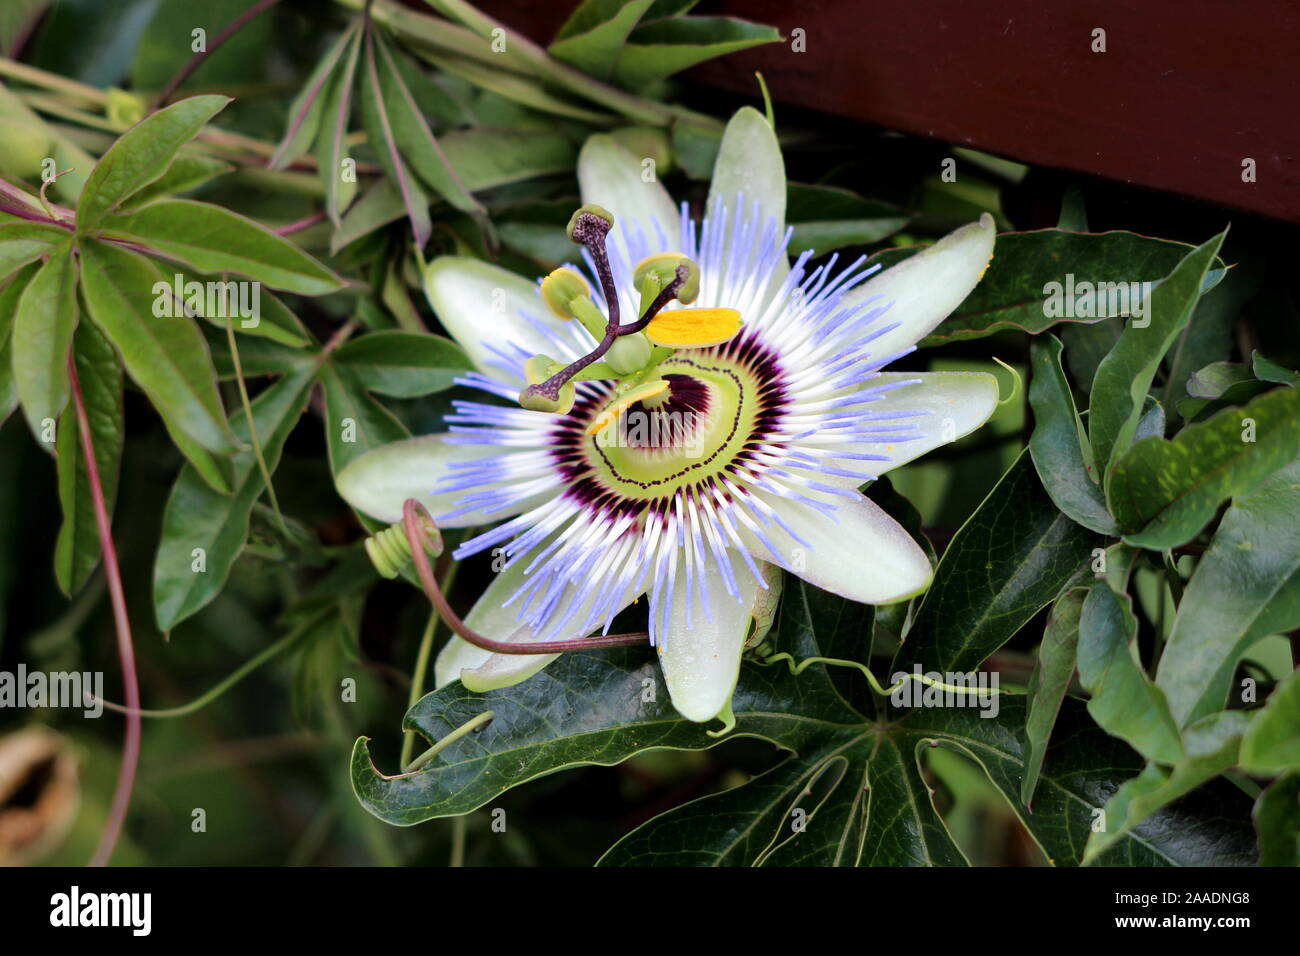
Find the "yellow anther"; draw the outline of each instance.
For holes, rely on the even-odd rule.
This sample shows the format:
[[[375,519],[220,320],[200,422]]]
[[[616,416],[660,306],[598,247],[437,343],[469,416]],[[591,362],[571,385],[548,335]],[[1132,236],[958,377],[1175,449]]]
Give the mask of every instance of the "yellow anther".
[[[666,379],[657,379],[638,386],[617,398],[615,402],[606,408],[587,428],[587,434],[593,436],[598,435],[619,418],[626,409],[637,403],[663,393],[670,387]]]
[[[541,283],[541,294],[548,308],[557,316],[566,320],[576,318],[572,300],[591,298],[591,287],[584,278],[574,270],[562,267],[551,272]]]
[[[737,334],[742,325],[740,313],[734,309],[722,308],[706,309],[680,309],[661,312],[652,319],[644,332],[654,344],[675,348],[704,348],[720,344],[727,341]]]

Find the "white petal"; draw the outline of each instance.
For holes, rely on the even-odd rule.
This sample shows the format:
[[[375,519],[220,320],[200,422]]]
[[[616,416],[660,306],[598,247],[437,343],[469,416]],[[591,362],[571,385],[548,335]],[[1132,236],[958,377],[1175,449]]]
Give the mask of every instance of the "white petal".
[[[995,227],[992,217],[986,212],[979,221],[959,228],[931,246],[875,276],[845,295],[842,305],[851,306],[878,297],[877,305],[893,303],[878,321],[882,325],[901,324],[872,343],[872,354],[879,357],[894,355],[912,346],[929,333],[964,300],[982,277],[993,254]]]
[[[498,380],[521,386],[526,384],[519,371],[523,360],[536,354],[548,354],[558,359],[565,352],[559,343],[569,340],[575,332],[546,308],[536,284],[494,265],[472,258],[447,256],[435,259],[426,266],[424,281],[426,297],[449,334],[463,346],[476,368]],[[514,361],[502,362],[501,351],[515,357]]]
[[[997,408],[999,387],[996,377],[986,372],[940,372],[886,372],[869,382],[870,386],[920,379],[920,383],[900,386],[884,392],[885,399],[862,406],[872,412],[917,411],[927,414],[896,419],[900,432],[920,433],[922,437],[903,442],[857,443],[843,446],[846,452],[890,456],[887,462],[840,459],[829,461],[832,466],[861,473],[884,474],[936,448],[969,434],[985,423]],[[822,481],[844,487],[858,487],[864,480],[831,474],[821,476]]]
[[[448,443],[445,435],[438,434],[413,438],[385,445],[359,456],[342,470],[336,478],[336,486],[341,496],[357,510],[384,522],[395,522],[403,518],[403,506],[408,497],[420,500],[443,528],[469,527],[513,516],[550,497],[553,492],[526,500],[488,515],[478,510],[451,518],[442,517],[456,508],[456,501],[466,494],[465,490],[435,494],[434,489],[439,481],[448,475],[451,463],[502,456],[503,448],[492,445]]]
[[[589,137],[579,153],[577,173],[583,202],[602,206],[614,215],[615,223],[611,238],[625,250],[646,248],[649,252],[674,251],[680,244],[680,216],[667,192],[656,177],[647,182],[643,176],[643,158],[636,156],[608,135],[598,134]]]
[[[800,502],[763,493],[765,499],[806,545],[772,524],[762,528],[777,550],[775,554],[752,534],[743,535],[754,556],[781,566],[818,587],[851,600],[869,604],[889,604],[908,599],[928,587],[933,574],[927,555],[902,526],[866,497],[858,495],[856,499],[810,493],[814,497],[836,504],[835,512],[831,516]]]
[[[745,214],[757,203],[763,220],[773,220],[779,230],[784,230],[787,186],[783,159],[775,133],[764,115],[751,107],[744,107],[733,116],[726,126],[715,165],[709,193],[709,209],[719,200],[734,211],[739,196],[743,201]]]
[[[454,636],[440,653],[435,664],[435,680],[438,688],[459,678],[470,691],[480,692],[519,683],[541,670],[558,656],[554,654],[526,655],[501,655],[482,649]],[[520,599],[507,606],[503,606],[527,580],[523,572],[530,562],[526,557],[499,572],[465,618],[466,624],[475,631],[495,640],[526,642],[538,640],[537,630],[518,621]],[[602,592],[580,582],[569,585],[550,617],[563,616],[574,602],[581,602],[574,619],[584,618]],[[616,602],[615,614],[640,595],[629,591]],[[586,635],[575,633],[563,637],[569,640]]]
[[[745,563],[738,558],[733,564],[738,590],[745,598],[743,603],[728,595],[722,574],[710,564],[696,572],[707,584],[709,598],[707,612],[695,590],[688,597],[684,572],[679,569],[670,614],[668,645],[660,650],[660,662],[672,702],[682,716],[697,723],[712,720],[730,701],[738,677],[740,662],[753,611],[762,588]],[[688,613],[688,601],[694,602]]]

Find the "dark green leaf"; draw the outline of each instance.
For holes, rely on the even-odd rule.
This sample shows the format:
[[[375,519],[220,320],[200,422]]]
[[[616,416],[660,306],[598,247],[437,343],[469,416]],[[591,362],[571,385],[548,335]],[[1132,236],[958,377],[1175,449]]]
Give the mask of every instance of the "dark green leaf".
[[[368,394],[352,370],[328,363],[320,370],[326,405],[325,425],[328,449],[332,472],[336,474],[355,458],[368,451],[388,443],[410,437],[409,431],[385,408]]]
[[[1250,722],[1249,715],[1240,711],[1226,711],[1209,716],[1187,728],[1184,738],[1186,756],[1170,769],[1150,762],[1141,774],[1124,784],[1105,807],[1105,827],[1091,834],[1085,851],[1085,863],[1092,862],[1152,814],[1229,769],[1236,763],[1243,734]]]
[[[266,487],[252,447],[233,456],[234,478],[231,495],[215,493],[189,464],[183,468],[169,497],[164,514],[162,536],[154,568],[153,598],[158,627],[167,631],[205,606],[222,590],[232,566],[247,542],[251,509]],[[313,377],[313,369],[301,369],[270,386],[252,403],[254,423],[268,468],[273,474],[285,442],[306,403]],[[231,427],[242,441],[251,439],[246,415],[237,413]]]
[[[1241,408],[1226,408],[1207,421],[1188,425],[1170,440],[1154,437],[1139,441],[1116,463],[1106,490],[1111,510],[1129,543],[1157,550],[1180,546],[1195,537],[1214,515],[1222,501],[1245,493],[1300,454],[1300,389],[1277,388]]]
[[[0,423],[1,425],[18,406],[18,396],[13,374],[12,351],[12,328],[22,296],[31,279],[42,266],[33,262],[12,276],[0,292]]]
[[[1059,300],[1050,284],[1061,284],[1063,294],[1067,275],[1074,275],[1074,282],[1158,282],[1168,275],[1193,248],[1186,244],[1119,231],[1085,234],[1048,229],[998,235],[990,268],[969,297],[920,344],[927,346],[981,337],[1006,329],[1037,333],[1062,322],[1070,329],[1077,323],[1095,323],[1109,316],[1125,314],[1126,296],[1098,296],[1095,304],[1100,315],[1055,315],[1051,306]],[[886,250],[873,256],[869,264],[882,263],[886,268],[919,251],[919,247]]]
[[[1106,476],[1114,462],[1127,451],[1142,412],[1146,395],[1164,355],[1185,325],[1201,293],[1206,273],[1211,266],[1226,234],[1221,233],[1186,256],[1166,279],[1152,291],[1147,307],[1146,325],[1140,326],[1132,322],[1125,326],[1119,340],[1100,365],[1092,385],[1090,407],[1089,434],[1095,466]]]
[[[1083,526],[1101,534],[1115,535],[1118,529],[1107,508],[1104,496],[1087,455],[1090,452],[1070,387],[1061,364],[1061,344],[1054,336],[1047,334],[1033,340],[1031,347],[1032,374],[1028,397],[1036,419],[1029,446],[1035,467],[1046,491],[1060,510]]]
[[[117,348],[132,379],[139,384],[162,417],[178,446],[194,461],[196,447],[218,455],[228,455],[238,447],[229,430],[217,390],[208,350],[193,322],[187,318],[159,319],[152,315],[159,285],[170,285],[151,261],[128,250],[93,240],[81,244],[83,296],[90,316]]]
[[[346,140],[351,114],[353,91],[362,43],[361,33],[352,34],[345,61],[330,81],[321,119],[322,126],[316,153],[320,175],[326,194],[326,211],[336,228],[341,224],[343,213],[350,205],[357,190],[355,168],[350,163],[345,170],[345,162],[350,159]]]
[[[1256,378],[1266,382],[1291,386],[1300,386],[1300,374],[1266,358],[1257,351],[1252,353],[1252,369]]]
[[[1103,540],[1060,513],[1042,488],[1026,450],[950,542],[899,653],[895,670],[908,670],[914,662],[924,669],[959,673],[975,669],[1019,630],[1036,612],[1053,600],[1070,581],[1087,570],[1092,550]]]
[[[111,218],[104,225],[104,234],[139,242],[164,255],[180,260],[200,272],[219,273],[232,272],[283,290],[313,296],[338,291],[343,283],[332,272],[293,243],[252,220],[218,206],[187,199],[163,199]]]
[[[572,65],[602,80],[608,79],[628,36],[654,0],[584,0],[573,12],[558,32],[548,51],[554,57]]]
[[[1031,807],[1048,741],[1075,671],[1080,613],[1088,590],[1076,587],[1066,592],[1057,600],[1049,616],[1027,692],[1028,709],[1024,731],[1024,754],[1025,768],[1019,798],[1027,808]]]
[[[378,117],[383,137],[373,141],[378,151],[387,156],[390,164],[406,162],[424,184],[456,208],[479,217],[486,217],[486,211],[468,189],[430,129],[414,98],[394,63],[392,51],[381,35],[372,31],[367,38],[366,78],[377,94]],[[383,150],[386,143],[392,152]]]
[[[625,87],[639,89],[707,60],[751,47],[781,40],[781,33],[773,27],[725,17],[692,17],[663,19],[645,22],[632,32],[618,57],[614,71],[614,79]]]
[[[1300,463],[1293,463],[1233,502],[1186,588],[1157,672],[1157,684],[1165,691],[1175,718],[1183,725],[1220,709],[1227,699],[1238,659],[1252,643],[1269,634],[1288,631],[1300,624],[1300,527],[1294,517],[1300,513]]]
[[[1263,792],[1256,803],[1253,814],[1260,848],[1259,866],[1300,867],[1300,773],[1289,773],[1276,781]]]
[[[346,344],[334,352],[333,361],[349,370],[360,385],[368,390],[400,398],[412,398],[444,390],[452,386],[455,379],[473,368],[461,347],[452,341],[438,336],[395,331],[381,331],[365,335]]]
[[[888,203],[865,199],[847,190],[835,187],[803,185],[792,183],[788,185],[786,219],[794,229],[788,251],[793,258],[805,250],[813,250],[816,255],[822,255],[845,246],[873,244],[902,229],[911,218],[906,212]]]
[[[1077,662],[1081,684],[1092,694],[1087,710],[1104,730],[1125,740],[1150,760],[1171,765],[1180,762],[1185,756],[1178,729],[1163,692],[1150,681],[1141,665],[1136,648],[1137,624],[1127,595],[1118,595],[1105,582],[1097,582],[1091,589],[1080,611]]]
[[[327,110],[329,100],[328,91],[340,74],[337,68],[354,50],[362,21],[355,19],[322,57],[289,110],[289,123],[284,136],[268,164],[271,169],[283,169],[310,150],[322,127],[322,116],[331,117]],[[326,135],[332,135],[333,128],[327,119]]]
[[[1300,770],[1300,679],[1294,673],[1276,687],[1242,739],[1240,761],[1243,769],[1254,775],[1271,775]]]

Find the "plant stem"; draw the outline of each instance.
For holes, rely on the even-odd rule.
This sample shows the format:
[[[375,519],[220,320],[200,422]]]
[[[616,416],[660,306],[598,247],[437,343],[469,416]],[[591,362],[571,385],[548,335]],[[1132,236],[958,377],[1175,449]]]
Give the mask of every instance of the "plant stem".
[[[163,90],[154,105],[154,111],[165,106],[176,91],[202,64],[208,57],[218,49],[232,36],[267,9],[276,4],[280,0],[260,0],[226,26],[211,42],[204,51],[196,54],[172,79]]]
[[[99,89],[35,67],[0,56],[0,76],[6,76],[37,87],[64,92],[98,106],[103,106],[107,101],[107,95]]]
[[[250,438],[258,467],[265,484],[269,500],[281,531],[288,539],[290,534],[279,505],[277,497],[259,438],[239,355],[233,324],[232,310],[228,309],[226,319],[227,336],[239,392],[248,425]]]
[[[422,768],[436,755],[451,744],[484,726],[495,717],[495,713],[490,710],[481,713],[455,729],[449,734],[439,740],[432,746],[408,764],[403,766],[402,773],[412,773]]]
[[[453,868],[464,867],[466,836],[466,823],[467,815],[460,815],[452,818],[452,845],[449,866]]]
[[[134,650],[118,560],[83,395],[77,373],[74,355],[70,352],[68,358],[68,370],[92,501],[99,533],[104,569],[112,605],[127,708],[138,712],[140,698]],[[139,758],[141,734],[141,721],[139,713],[127,712],[124,746],[112,806],[97,848],[90,862],[92,866],[106,866],[119,839],[131,799]]]
[[[137,700],[135,709],[105,700],[101,702],[105,708],[132,716],[164,719],[185,716],[201,709],[217,699],[255,670],[293,644],[308,628],[299,628],[264,649],[206,692],[186,704],[171,708],[159,709],[139,709]],[[311,625],[317,624],[320,618],[312,620]]]
[[[436,613],[431,613],[420,643],[415,666],[412,675],[410,691],[408,695],[407,708],[408,712],[420,698],[439,618]],[[405,732],[399,759],[399,766],[405,767],[410,763],[417,733],[409,729]]]

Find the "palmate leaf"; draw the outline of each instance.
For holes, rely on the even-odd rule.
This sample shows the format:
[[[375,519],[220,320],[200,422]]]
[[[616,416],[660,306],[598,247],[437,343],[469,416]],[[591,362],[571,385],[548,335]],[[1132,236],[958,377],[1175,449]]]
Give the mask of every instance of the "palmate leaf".
[[[1031,345],[1032,372],[1028,395],[1036,420],[1029,447],[1038,475],[1051,499],[1060,510],[1082,526],[1102,534],[1113,535],[1118,534],[1118,527],[1109,512],[1096,474],[1085,455],[1087,448],[1086,437],[1061,361],[1061,344],[1053,335],[1046,334],[1034,339]]]
[[[584,0],[573,12],[557,34],[547,51],[553,56],[603,80],[608,79],[628,36],[651,5],[654,0]]]
[[[1183,243],[1148,237],[1129,232],[1077,233],[1056,229],[1003,233],[997,239],[995,254],[986,274],[967,299],[922,342],[922,347],[981,337],[1008,329],[1036,333],[1059,324],[1073,330],[1080,323],[1096,323],[1123,310],[1111,310],[1109,300],[1096,302],[1100,315],[1052,317],[1045,306],[1052,294],[1046,289],[1049,283],[1064,283],[1067,274],[1073,274],[1076,282],[1160,282],[1194,247]],[[883,250],[870,259],[868,265],[878,263],[887,268],[919,251],[918,247]]]
[[[1142,413],[1149,388],[1166,353],[1186,324],[1202,292],[1205,278],[1226,235],[1221,233],[1189,253],[1160,285],[1155,287],[1147,304],[1149,325],[1127,324],[1115,345],[1102,361],[1093,380],[1089,409],[1089,437],[1096,466],[1105,477],[1116,460],[1128,450]]]
[[[1300,462],[1293,462],[1235,501],[1225,514],[1208,549],[1187,584],[1156,674],[1156,683],[1164,692],[1180,726],[1222,709],[1228,699],[1238,661],[1250,645],[1269,634],[1287,632],[1300,625],[1300,526],[1294,517],[1300,513]]]
[[[77,227],[82,232],[96,228],[134,193],[163,176],[170,167],[180,147],[194,137],[211,118],[232,100],[224,96],[208,95],[184,99],[150,115],[122,135],[99,160],[86,182],[77,211]]]
[[[1070,583],[1088,571],[1092,552],[1104,539],[1059,513],[1037,478],[1029,453],[1025,450],[954,537],[938,565],[932,585],[924,597],[897,657],[895,670],[909,670],[918,663],[924,671],[965,672],[977,668]]]
[[[816,664],[797,677],[783,664],[746,663],[734,699],[736,734],[767,740],[790,754],[777,767],[740,787],[684,805],[644,825],[611,848],[601,863],[645,865],[961,865],[965,861],[935,808],[923,771],[924,754],[933,746],[946,746],[974,760],[1008,799],[1017,803],[1023,767],[1018,733],[1025,720],[1023,697],[1003,696],[996,717],[982,717],[976,708],[920,708],[905,714],[891,708],[878,723],[861,715],[838,693],[825,667]],[[388,823],[408,825],[489,805],[502,791],[569,766],[611,764],[652,749],[704,750],[718,743],[703,727],[680,719],[671,707],[652,654],[636,648],[564,656],[536,676],[514,687],[474,695],[457,682],[423,698],[407,715],[406,726],[435,741],[488,710],[496,716],[483,728],[450,744],[421,771],[387,778],[374,769],[367,740],[358,740],[351,765],[354,790],[365,807]],[[1142,763],[1126,746],[1092,726],[1075,702],[1066,702],[1056,743],[1049,749],[1033,814],[1018,812],[1032,835],[1056,864],[1078,864],[1095,812]],[[1183,803],[1155,815],[1118,841],[1101,862],[1161,865],[1247,858],[1253,840],[1248,826],[1228,827],[1215,817],[1223,807]],[[781,645],[800,658],[822,653],[801,602],[785,602],[779,625]],[[835,599],[800,584],[814,604]]]
[[[247,542],[251,509],[266,487],[252,448],[234,455],[231,494],[220,494],[209,487],[191,465],[183,468],[173,487],[164,512],[162,537],[155,563],[153,597],[158,626],[165,631],[200,610],[220,592],[235,561]],[[268,469],[274,472],[286,440],[306,403],[315,368],[303,367],[285,376],[260,394],[252,404],[253,417]],[[231,423],[234,431],[243,441],[251,440],[246,416],[240,411]],[[195,549],[202,549],[203,569],[197,571]]]
[[[619,54],[614,69],[614,80],[628,88],[639,89],[707,60],[752,47],[781,40],[780,32],[776,28],[727,17],[691,17],[662,19],[644,22],[633,31]]]
[[[1224,409],[1206,421],[1190,424],[1169,440],[1156,436],[1139,441],[1117,461],[1106,490],[1110,506],[1129,543],[1153,549],[1169,549],[1183,544],[1195,537],[1212,518],[1223,500],[1245,493],[1300,455],[1300,389],[1292,387],[1276,388],[1240,408]]]

